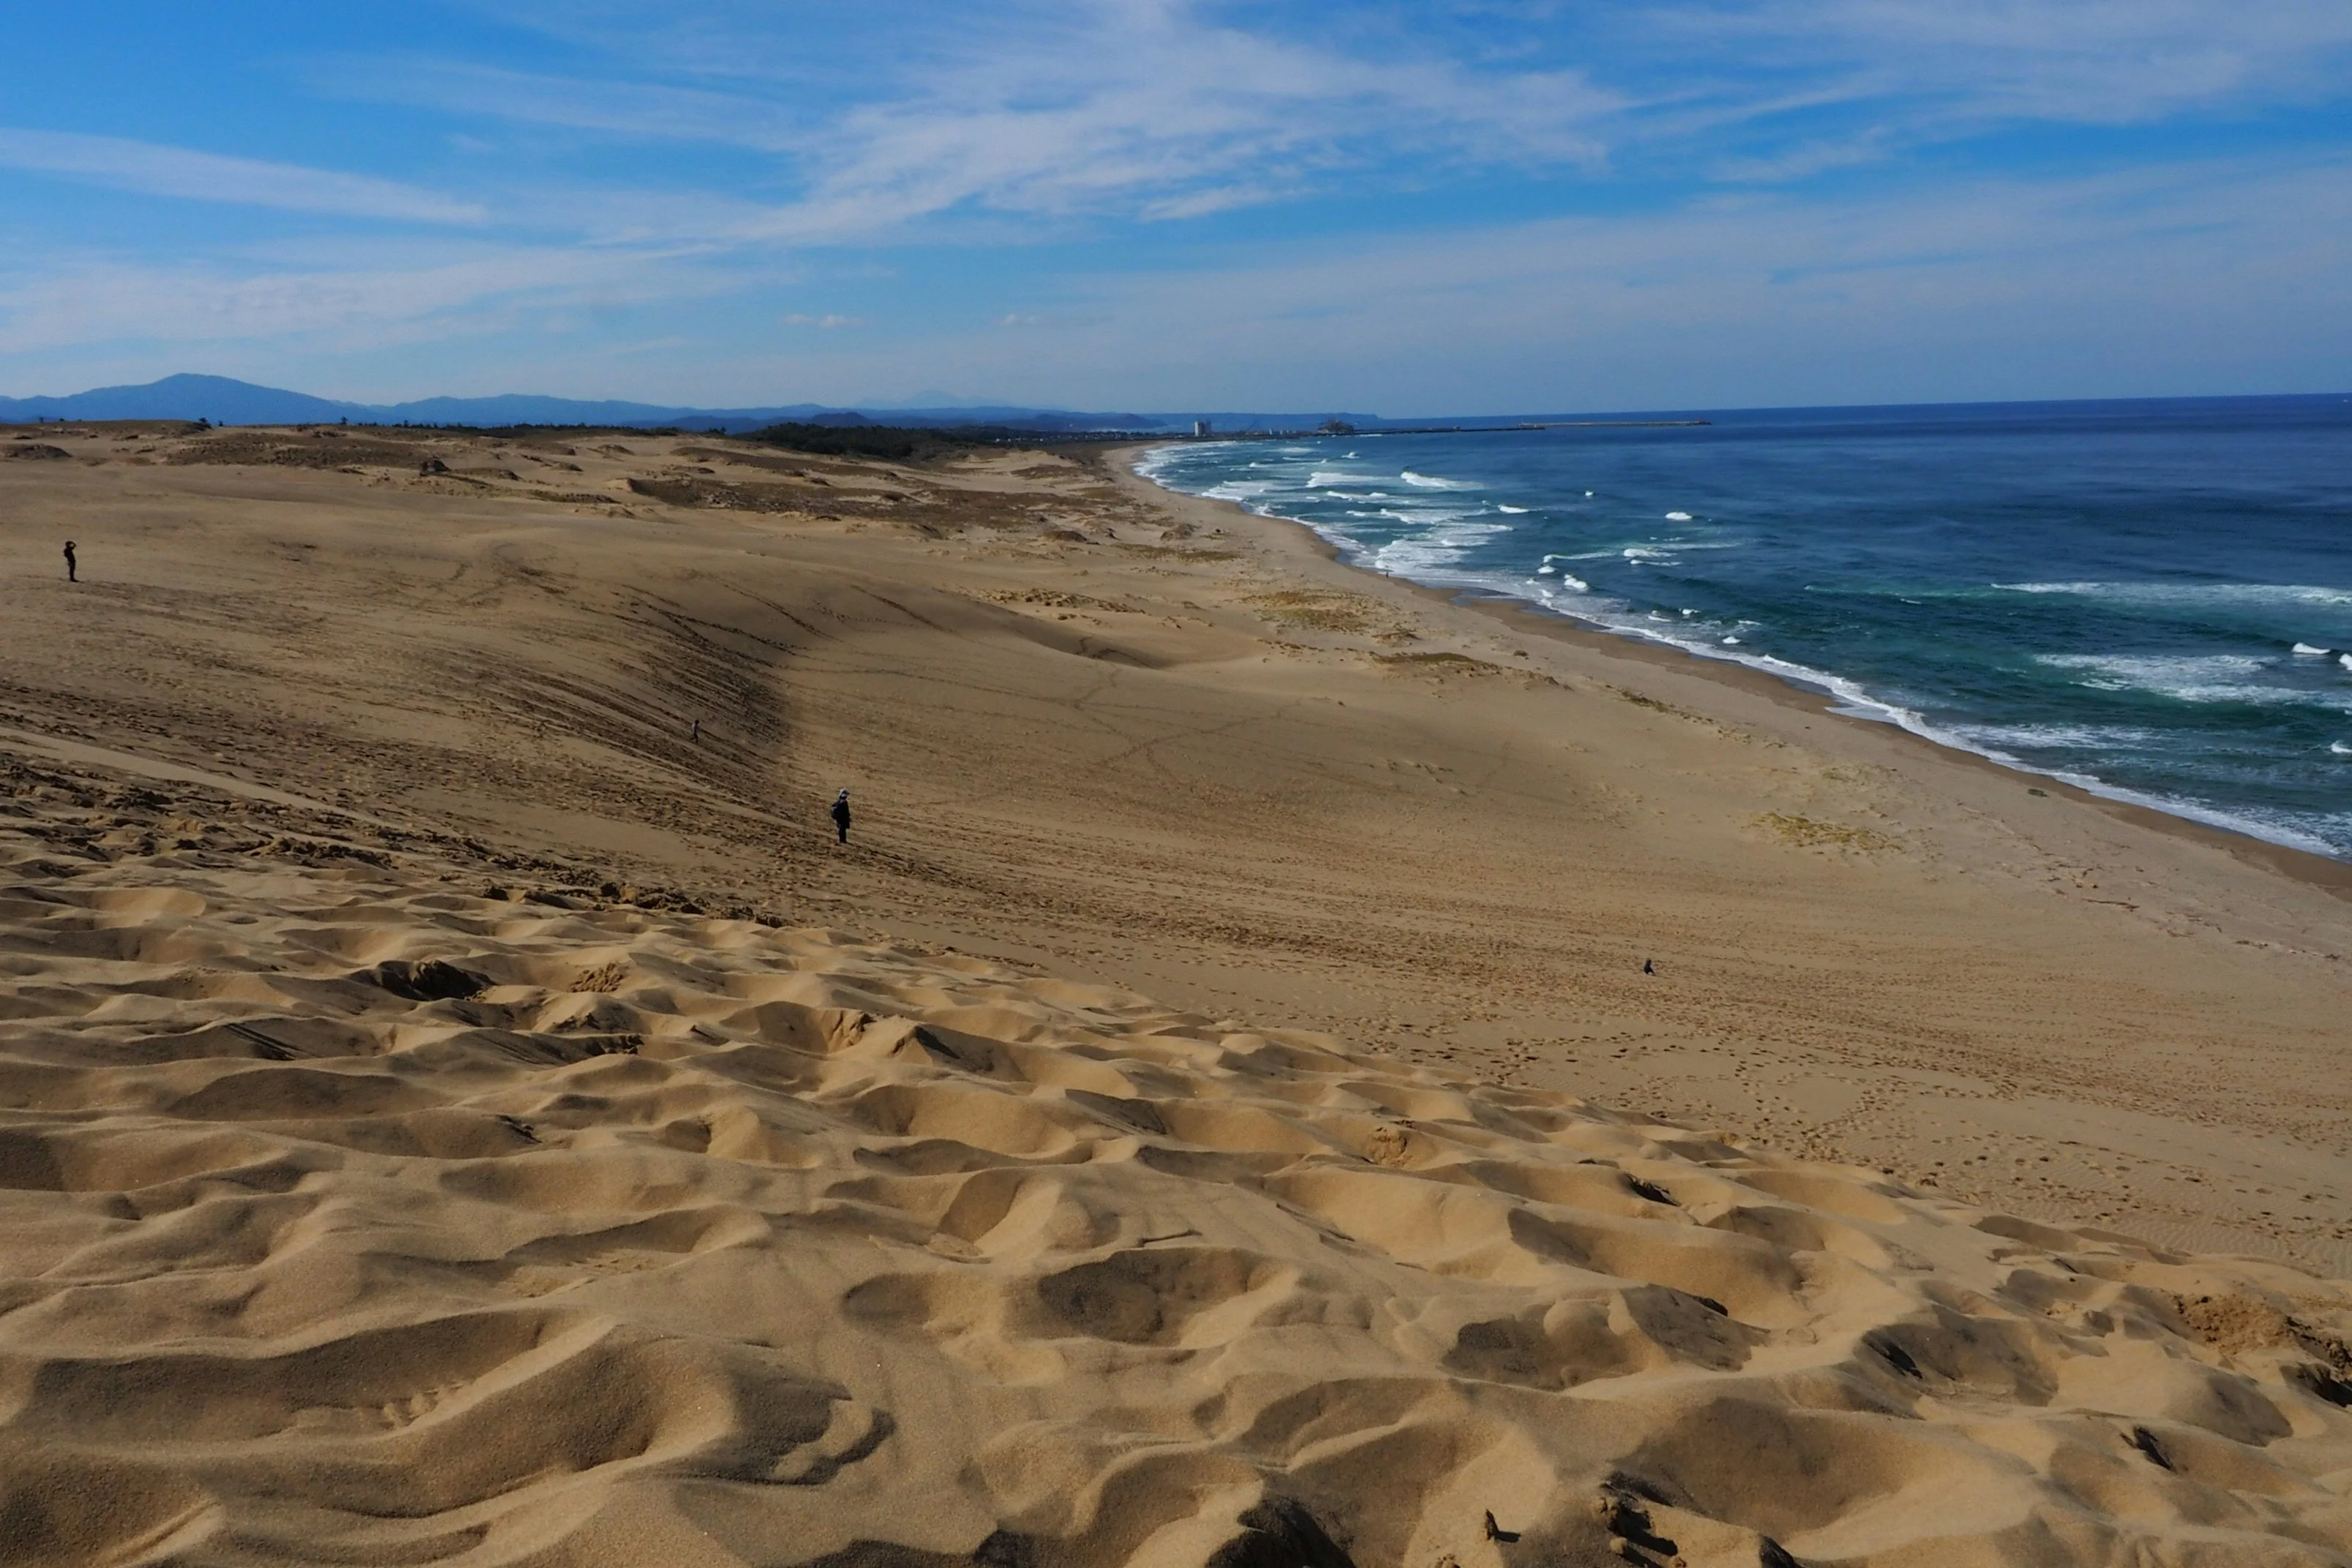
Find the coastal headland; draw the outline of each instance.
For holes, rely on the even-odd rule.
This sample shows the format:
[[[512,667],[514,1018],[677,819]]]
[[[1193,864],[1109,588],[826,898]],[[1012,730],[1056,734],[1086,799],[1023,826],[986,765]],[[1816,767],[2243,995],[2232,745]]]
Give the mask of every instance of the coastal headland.
[[[1351,570],[1302,529],[1150,487],[1117,450],[974,451],[885,463],[695,435],[52,425],[1,442],[0,959],[0,1558],[37,1563],[1270,1564],[2342,1563],[2352,1551],[2352,1103],[2343,1071],[2344,868],[2105,803],[1856,721],[1762,678]],[[856,826],[837,845],[824,804],[848,787]]]

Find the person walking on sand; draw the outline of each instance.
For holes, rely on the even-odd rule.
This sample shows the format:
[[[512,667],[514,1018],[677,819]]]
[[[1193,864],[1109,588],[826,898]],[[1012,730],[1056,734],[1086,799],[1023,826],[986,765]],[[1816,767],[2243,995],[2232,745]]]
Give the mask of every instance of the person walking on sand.
[[[69,583],[78,582],[77,545],[75,542],[68,540],[63,546],[63,555],[68,570]]]
[[[838,841],[845,845],[851,824],[850,791],[846,788],[843,788],[833,802],[830,810],[830,816],[837,830]]]

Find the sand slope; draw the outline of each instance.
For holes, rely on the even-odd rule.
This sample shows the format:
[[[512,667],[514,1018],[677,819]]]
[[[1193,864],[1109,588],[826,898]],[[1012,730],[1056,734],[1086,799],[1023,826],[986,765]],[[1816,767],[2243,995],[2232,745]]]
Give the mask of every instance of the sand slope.
[[[505,858],[572,860],[589,882],[661,883],[789,917],[1033,962],[1211,1015],[1312,1027],[1426,1065],[1740,1131],[1785,1152],[1857,1161],[2049,1223],[2104,1223],[2183,1250],[2267,1253],[2336,1277],[2352,1272],[2352,1100],[2342,1068],[2347,890],[2274,874],[2248,841],[2159,832],[2044,785],[1702,670],[1528,617],[1498,618],[1330,563],[1294,530],[1048,454],[1001,452],[927,466],[817,459],[740,442],[545,432],[218,431],[47,426],[37,434],[70,458],[0,464],[0,752],[82,744],[167,781],[205,775],[343,806],[403,844],[465,835]],[[854,785],[861,828],[845,853],[830,840],[824,803]],[[79,541],[82,583],[64,582],[63,539]]]
[[[1259,1565],[2280,1563],[2352,1562],[2352,1297],[2282,1266],[2184,1256],[1946,1202],[1868,1169],[1805,1163],[1548,1090],[1504,1088],[947,952],[635,906],[618,889],[489,884],[480,866],[239,818],[215,797],[19,770],[0,845],[0,1559],[22,1564],[488,1564]]]

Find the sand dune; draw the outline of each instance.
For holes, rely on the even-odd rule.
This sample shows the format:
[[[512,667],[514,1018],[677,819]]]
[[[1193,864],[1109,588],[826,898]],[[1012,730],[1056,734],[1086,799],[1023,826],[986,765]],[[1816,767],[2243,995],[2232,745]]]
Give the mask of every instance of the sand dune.
[[[486,884],[485,868],[85,771],[17,771],[0,856],[0,1539],[20,1564],[1225,1564],[2339,1563],[2352,1548],[2352,1296],[2280,1265],[2190,1257],[1948,1202],[1865,1168],[1794,1162],[1731,1138],[1364,1054],[1326,1036],[1242,1026],[951,952],[638,907],[600,889]]]
[[[1146,491],[1097,463],[1033,452],[908,465],[814,458],[701,437],[44,426],[63,455],[0,470],[0,1562],[46,1564],[1306,1568],[2352,1563],[2352,1098],[2342,1089],[2343,868],[2137,817],[1637,650],[1347,572],[1285,527]],[[822,815],[843,784],[860,812],[845,847]]]
[[[1527,616],[1491,616],[1334,564],[1288,526],[1169,496],[1071,458],[1015,451],[919,466],[822,458],[697,437],[45,426],[73,461],[0,464],[0,747],[59,748],[333,804],[417,840],[465,837],[509,859],[568,858],[609,879],[1027,960],[1202,1012],[1318,1028],[1426,1064],[1736,1129],[1787,1151],[1861,1161],[2042,1220],[2104,1222],[2189,1251],[2264,1251],[2336,1276],[2352,1269],[2352,1097],[2341,1086],[2346,868],[2147,823],[1799,700]],[[858,839],[836,854],[822,808],[846,784],[862,803]],[[66,584],[58,549],[79,540],[83,583]]]

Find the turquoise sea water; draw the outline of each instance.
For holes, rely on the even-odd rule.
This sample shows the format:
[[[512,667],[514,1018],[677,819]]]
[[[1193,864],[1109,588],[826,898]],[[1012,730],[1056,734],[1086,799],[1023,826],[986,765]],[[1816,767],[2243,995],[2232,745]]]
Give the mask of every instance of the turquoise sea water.
[[[1757,666],[1835,695],[1848,710],[2091,788],[2305,848],[2352,859],[2352,396],[1711,413],[1698,428],[1595,428],[1196,442],[1153,448],[1138,468],[1162,485],[1307,523],[1360,564],[1432,584],[1518,597],[1612,629]]]

